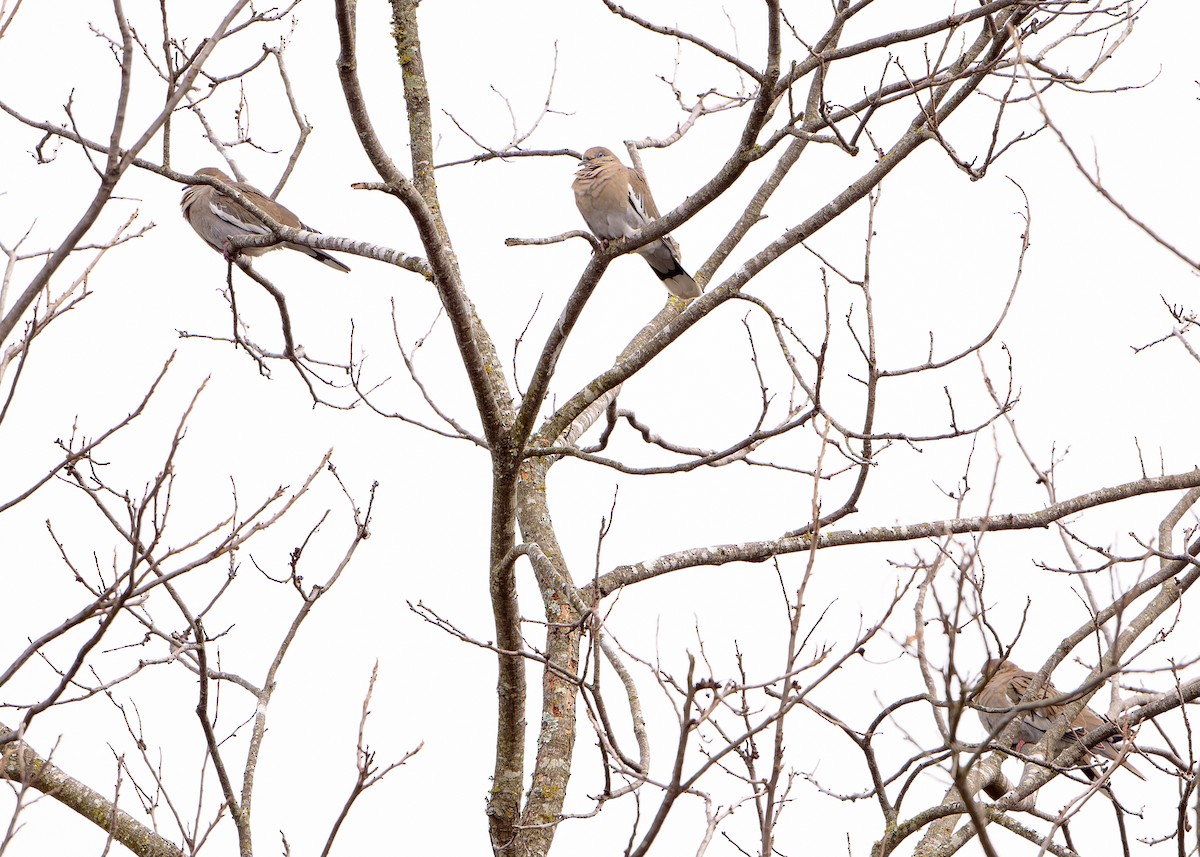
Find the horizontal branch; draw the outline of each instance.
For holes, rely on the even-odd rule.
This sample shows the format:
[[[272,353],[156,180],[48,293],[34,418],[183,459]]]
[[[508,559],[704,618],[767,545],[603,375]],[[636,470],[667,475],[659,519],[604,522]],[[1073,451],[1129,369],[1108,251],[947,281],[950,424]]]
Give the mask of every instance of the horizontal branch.
[[[433,281],[433,273],[426,259],[388,247],[354,239],[340,237],[286,226],[278,223],[264,213],[260,218],[273,232],[266,235],[248,235],[236,237],[230,241],[231,248],[238,250],[261,247],[270,247],[283,242],[348,253],[393,265],[420,275],[427,281]],[[237,201],[258,217],[259,209],[242,195],[242,199]]]
[[[603,249],[599,240],[589,232],[581,230],[571,230],[557,235],[540,238],[528,238],[510,237],[505,239],[505,246],[511,247],[516,246],[538,246],[559,243],[574,237],[580,237],[589,241],[598,252]]]
[[[591,588],[597,586],[601,598],[622,587],[684,568],[721,565],[731,562],[761,562],[776,556],[800,551],[872,543],[884,543],[943,537],[960,534],[1044,528],[1056,521],[1083,510],[1131,498],[1159,492],[1188,489],[1200,486],[1200,468],[1188,472],[1141,479],[1119,485],[1101,488],[1051,505],[1040,511],[969,517],[898,526],[836,531],[822,534],[814,541],[810,534],[793,532],[777,539],[694,548],[662,556],[647,562],[617,567],[583,589],[585,600],[592,598]]]

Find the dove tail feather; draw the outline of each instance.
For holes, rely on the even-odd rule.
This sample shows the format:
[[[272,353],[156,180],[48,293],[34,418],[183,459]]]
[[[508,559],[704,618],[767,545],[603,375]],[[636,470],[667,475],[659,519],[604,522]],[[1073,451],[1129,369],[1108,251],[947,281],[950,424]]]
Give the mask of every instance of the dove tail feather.
[[[694,298],[701,295],[701,291],[694,278],[683,269],[679,264],[675,263],[669,270],[660,271],[651,266],[659,278],[673,295],[683,298]]]

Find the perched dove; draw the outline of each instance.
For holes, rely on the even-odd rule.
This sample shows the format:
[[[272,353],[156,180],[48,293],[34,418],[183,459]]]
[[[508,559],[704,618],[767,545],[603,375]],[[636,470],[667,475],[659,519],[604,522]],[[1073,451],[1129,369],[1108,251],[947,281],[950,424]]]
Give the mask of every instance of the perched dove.
[[[1021,669],[1012,663],[993,658],[986,662],[982,671],[984,683],[974,699],[978,705],[991,709],[1006,709],[1016,705],[1030,688],[1037,675]],[[1016,714],[1021,723],[1015,748],[1019,751],[1024,744],[1034,744],[1040,741],[1051,725],[1068,703],[1046,705]],[[1072,736],[1077,739],[1111,721],[1084,707],[1067,729],[1057,747],[1052,749],[1055,754],[1065,750]],[[1000,712],[977,711],[979,718],[989,732],[1001,732],[1010,719],[1010,715]],[[1113,742],[1121,739],[1115,737],[1091,747],[1090,752],[1115,761],[1119,756],[1119,751]],[[1030,703],[1062,695],[1050,683],[1044,683]],[[1146,779],[1126,758],[1120,764],[1142,780]],[[1095,777],[1091,770],[1087,768],[1088,777]]]
[[[236,237],[271,234],[271,228],[241,205],[212,186],[203,183],[185,186],[181,202],[182,213],[195,231],[211,246],[229,257],[232,251],[230,240]],[[293,212],[247,183],[235,181],[219,169],[207,167],[197,171],[195,175],[215,178],[234,188],[280,224],[289,227],[316,232],[301,222]],[[274,245],[242,248],[239,252],[252,256],[258,256],[282,246],[305,254],[339,271],[348,272],[350,268],[323,250],[296,243],[283,242]]]
[[[607,147],[592,147],[585,152],[572,186],[577,206],[592,233],[604,241],[626,237],[660,216],[647,184],[638,172],[625,166]],[[678,245],[669,235],[643,246],[637,250],[672,294],[682,298],[695,298],[702,293],[695,281],[681,266]]]

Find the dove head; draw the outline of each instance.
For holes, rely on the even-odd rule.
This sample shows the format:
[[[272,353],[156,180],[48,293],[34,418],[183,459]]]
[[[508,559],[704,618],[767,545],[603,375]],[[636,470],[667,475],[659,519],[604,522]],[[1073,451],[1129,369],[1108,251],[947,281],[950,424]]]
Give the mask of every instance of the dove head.
[[[226,183],[232,183],[233,179],[218,168],[212,167],[206,167],[196,171],[195,175],[217,179]]]
[[[612,151],[604,147],[597,146],[589,148],[585,152],[581,164],[589,163],[599,161],[606,158],[615,160],[616,158]]]

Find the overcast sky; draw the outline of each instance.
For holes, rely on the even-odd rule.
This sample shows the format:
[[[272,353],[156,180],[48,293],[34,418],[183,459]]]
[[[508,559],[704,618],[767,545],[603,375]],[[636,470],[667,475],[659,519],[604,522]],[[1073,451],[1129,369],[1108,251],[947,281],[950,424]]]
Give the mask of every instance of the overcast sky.
[[[295,643],[276,692],[254,805],[258,853],[280,853],[279,829],[299,856],[317,853],[353,779],[354,743],[363,692],[376,659],[381,670],[367,735],[381,762],[423,745],[423,751],[358,805],[334,852],[488,851],[485,805],[493,762],[495,658],[423,623],[406,605],[423,602],[481,641],[494,636],[486,585],[489,463],[485,452],[369,412],[315,408],[294,370],[277,362],[266,379],[247,356],[220,341],[231,329],[222,262],[178,216],[179,184],[133,170],[90,237],[109,237],[130,214],[154,229],[107,254],[88,281],[91,295],[36,342],[1,434],[0,503],[32,484],[60,455],[55,439],[100,433],[135,407],[172,352],[176,358],[146,417],[104,447],[105,479],[138,495],[160,469],[175,424],[206,378],[175,465],[172,513],[179,541],[230,512],[232,485],[243,508],[304,479],[330,447],[341,478],[359,505],[379,481],[371,538]],[[972,181],[930,143],[883,183],[871,268],[882,364],[900,367],[957,352],[986,334],[1010,293],[1029,200],[1031,243],[1012,310],[982,360],[1001,386],[1011,358],[1022,440],[1043,466],[1059,456],[1058,496],[1195,466],[1195,365],[1174,342],[1134,353],[1172,327],[1162,301],[1196,307],[1196,274],[1135,229],[1085,184],[1054,137],[1042,132]],[[596,3],[424,3],[420,17],[441,162],[479,152],[449,116],[488,145],[501,145],[539,114],[554,70],[552,108],[526,146],[575,150],[670,134],[682,118],[664,81],[678,71],[681,92],[736,91],[743,82],[690,47],[640,31]],[[1197,8],[1157,0],[1089,86],[1101,94],[1054,92],[1047,102],[1056,123],[1119,200],[1196,256]],[[522,383],[591,250],[581,239],[543,247],[505,247],[504,240],[583,228],[569,188],[577,161],[563,157],[445,168],[438,189],[472,299],[506,361],[538,305],[515,361]],[[566,461],[552,475],[551,508],[577,582],[596,570],[596,532],[621,491],[599,571],[692,546],[774,537],[809,520],[810,480],[735,466],[680,477],[642,478]],[[432,329],[416,368],[443,408],[477,431],[471,396],[431,286],[413,274],[348,255],[349,276],[281,251],[254,263],[287,293],[295,336],[310,357],[344,363],[352,347],[383,408],[434,422],[398,357],[391,326],[407,349]],[[314,132],[280,200],[318,230],[420,254],[416,233],[396,201],[350,185],[377,179],[357,145],[335,75],[336,33],[328,3],[301,4],[285,56],[296,94]],[[695,570],[623,592],[610,626],[628,649],[681,677],[699,632],[720,680],[734,675],[733,641],[773,676],[787,625],[774,569],[768,564]],[[624,387],[620,402],[679,443],[720,449],[754,427],[760,394],[743,323],[749,304],[725,304]],[[61,123],[68,100],[83,134],[107,140],[117,74],[108,46],[88,25],[114,36],[113,12],[101,3],[26,4],[0,43],[0,100],[30,118]],[[85,602],[46,527],[47,519],[80,569],[120,565],[128,553],[80,492],[54,483],[0,519],[5,554],[0,651],[12,654]],[[299,602],[254,569],[285,575],[288,554],[327,508],[333,511],[307,556],[315,583],[343,553],[350,527],[345,500],[329,480],[241,560],[235,597],[209,620],[209,632],[228,627],[222,667],[258,680]],[[1032,669],[1087,615],[1072,578],[1043,570],[1067,564],[1057,534],[1042,532],[985,539],[992,622],[1013,636],[1032,597],[1018,659]],[[50,165],[32,161],[39,134],[0,114],[0,244],[52,248],[88,204],[96,179],[79,150],[63,143]],[[564,353],[551,394],[559,404],[601,371],[662,305],[665,293],[640,258],[613,263]],[[973,441],[891,449],[850,527],[949,519]],[[834,645],[876,618],[913,556],[933,548],[916,544],[823,553],[807,603],[833,606],[817,635]],[[194,813],[194,771],[202,757],[191,677],[159,668],[118,689],[119,701],[136,700],[155,762],[174,775],[185,818]],[[103,791],[113,782],[113,753],[131,752],[119,711],[100,699],[40,715],[28,739],[68,771]],[[718,280],[867,169],[871,156],[812,149],[746,244],[717,273]],[[867,852],[880,827],[875,805],[832,802],[798,783],[798,806],[780,835],[783,854]],[[963,425],[987,416],[976,360],[932,379],[896,383],[881,401],[882,424],[918,435],[945,425],[947,385]],[[1002,424],[977,436],[965,514],[1039,509],[1047,500]],[[742,114],[710,116],[677,146],[643,156],[660,209],[668,211],[702,184],[732,145]],[[382,4],[363,4],[359,25],[362,73],[377,126],[406,168],[402,92]],[[233,150],[250,182],[272,190],[297,135],[275,76],[264,72],[246,85],[249,128],[258,147]],[[632,3],[638,14],[697,33],[756,63],[762,54],[761,3]],[[854,673],[815,701],[824,706],[861,698],[862,727],[883,702],[924,690],[901,639],[875,640]],[[784,308],[799,328],[821,323],[820,260],[796,249],[747,290]],[[796,765],[839,793],[866,787],[860,760],[834,729],[792,732]],[[1148,536],[1176,498],[1162,496],[1092,513],[1079,525],[1082,537],[1132,553],[1129,531]],[[559,828],[556,854],[620,854],[634,807],[629,802]],[[29,809],[9,855],[43,854],[48,830],[99,854],[95,829],[48,800]],[[704,261],[757,183],[748,182],[675,232],[690,269]],[[861,272],[865,203],[810,242],[832,265]],[[235,271],[238,308],[261,343],[280,347],[278,317],[271,299]],[[172,167],[185,172],[222,162],[186,113],[172,126]],[[587,812],[601,781],[591,732],[581,727],[568,812]],[[163,85],[142,62],[136,73],[128,139],[160,106]],[[900,27],[948,14],[950,4],[881,3],[876,21]],[[982,108],[949,123],[965,154],[985,146],[991,120]],[[1163,825],[1174,804],[1120,774],[1126,801]],[[236,71],[266,37],[262,29],[216,51],[213,74]],[[4,689],[0,702],[19,705],[44,694],[50,674],[33,667]],[[672,853],[695,853],[700,807],[686,806],[671,821]],[[214,27],[218,12],[182,6],[171,15],[193,45]],[[236,89],[207,107],[220,136],[235,136]],[[664,461],[626,429],[612,452],[640,465]],[[673,712],[642,672],[651,725],[670,730]],[[841,320],[855,293],[839,282],[832,297],[841,354],[854,347]],[[183,586],[198,603],[217,590],[227,568],[212,567]],[[846,102],[874,83],[848,70],[829,87]],[[105,680],[160,649],[107,654]],[[538,591],[522,568],[523,614],[540,616]],[[157,25],[150,9],[127,8],[147,41]],[[1035,126],[1033,106],[1014,106],[1013,129]],[[23,289],[37,263],[16,266],[9,293]],[[855,395],[844,374],[830,381],[832,400]],[[963,663],[985,657],[979,633],[970,634]],[[805,560],[789,556],[780,565],[791,588]],[[226,730],[248,713],[231,692]],[[537,727],[537,673],[531,670],[531,730]],[[233,847],[232,824],[222,823],[218,850]],[[932,776],[925,786],[934,802],[947,783]],[[756,344],[769,344],[769,327],[755,318]],[[884,129],[903,127],[912,111],[901,109]],[[110,646],[139,639],[130,626]],[[787,443],[763,458],[788,459]],[[143,154],[161,162],[161,141]]]

